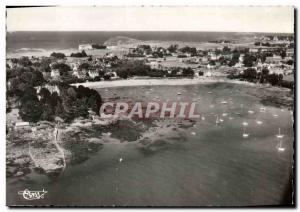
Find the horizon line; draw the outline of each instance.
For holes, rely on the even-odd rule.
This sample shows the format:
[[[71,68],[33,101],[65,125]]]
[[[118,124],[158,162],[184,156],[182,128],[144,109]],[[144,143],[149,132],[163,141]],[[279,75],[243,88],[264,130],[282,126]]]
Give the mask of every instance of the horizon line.
[[[118,31],[110,30],[89,30],[91,31],[85,30],[42,30],[44,31],[36,30],[18,30],[8,31],[9,30],[5,31],[9,33],[18,32],[212,32],[231,33],[265,33],[284,34],[295,34],[295,32],[279,32],[261,31],[260,32],[254,31],[191,31],[186,30],[184,31],[170,30],[162,31],[158,31],[152,30],[154,31],[146,30],[140,30],[142,31],[136,30],[131,30],[127,31],[123,30]]]

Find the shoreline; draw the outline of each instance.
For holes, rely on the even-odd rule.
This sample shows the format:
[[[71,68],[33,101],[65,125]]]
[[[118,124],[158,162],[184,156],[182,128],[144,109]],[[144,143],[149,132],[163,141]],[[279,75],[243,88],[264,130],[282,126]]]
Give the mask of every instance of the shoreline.
[[[70,85],[75,86],[77,87],[81,85],[86,87],[93,88],[103,88],[124,87],[147,86],[154,86],[165,85],[174,86],[179,85],[177,86],[186,85],[192,85],[204,83],[229,83],[240,84],[244,85],[253,86],[257,85],[259,87],[269,86],[265,85],[252,83],[245,81],[241,81],[228,79],[224,77],[216,78],[199,77],[197,78],[162,78],[139,78],[123,79],[107,81],[88,82],[80,83],[74,83]]]

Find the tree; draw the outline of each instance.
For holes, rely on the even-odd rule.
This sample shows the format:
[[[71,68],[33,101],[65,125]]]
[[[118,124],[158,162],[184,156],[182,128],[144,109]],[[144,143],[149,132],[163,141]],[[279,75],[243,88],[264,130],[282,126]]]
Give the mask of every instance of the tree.
[[[42,58],[40,62],[40,65],[39,70],[42,72],[50,72],[51,70],[50,65],[52,62],[50,58]]]
[[[249,54],[245,54],[244,58],[243,63],[245,67],[252,67],[256,61],[258,59],[254,56]]]
[[[41,102],[43,103],[47,103],[49,102],[50,104],[51,100],[51,94],[49,90],[45,88],[41,88],[40,93],[39,93],[41,97]]]
[[[223,48],[223,52],[226,53],[230,52],[231,49],[227,46],[224,46]]]
[[[35,122],[39,121],[41,116],[43,112],[43,108],[40,102],[36,99],[27,99],[26,101],[22,102],[22,103],[19,109],[19,115],[21,116],[22,120],[31,122]]]
[[[272,85],[277,85],[278,84],[280,80],[278,76],[279,75],[272,73],[274,74],[269,74],[267,77],[267,81]]]
[[[61,75],[65,75],[64,76],[68,74],[69,70],[70,72],[71,70],[70,66],[64,63],[56,63],[52,65],[53,70],[54,69],[58,69]]]
[[[64,59],[66,57],[65,54],[61,53],[57,52],[59,53],[54,52],[53,53],[52,52],[50,56],[55,58],[58,59]]]
[[[32,65],[32,63],[28,57],[22,56],[24,57],[19,58],[18,63],[20,65],[26,67],[28,67]]]
[[[250,81],[254,81],[252,80],[256,79],[257,75],[257,71],[253,68],[247,68],[249,69],[245,69],[243,75],[244,78]]]
[[[69,56],[74,57],[87,57],[88,56],[84,50],[81,52],[75,53],[71,53],[71,55]]]
[[[79,65],[79,69],[87,69],[91,66],[87,63],[83,63]]]
[[[281,52],[280,50],[280,55],[283,60],[286,56],[287,56],[286,51],[282,50]]]
[[[118,69],[116,73],[117,73],[117,74],[120,78],[127,79],[129,74],[128,74],[127,70],[122,69]]]
[[[186,77],[190,77],[194,76],[194,73],[193,68],[192,70],[189,66],[188,68],[184,68],[182,74],[182,75]]]
[[[178,47],[178,45],[177,44],[173,45],[174,44],[171,45],[167,48],[170,53],[173,53],[177,51]]]

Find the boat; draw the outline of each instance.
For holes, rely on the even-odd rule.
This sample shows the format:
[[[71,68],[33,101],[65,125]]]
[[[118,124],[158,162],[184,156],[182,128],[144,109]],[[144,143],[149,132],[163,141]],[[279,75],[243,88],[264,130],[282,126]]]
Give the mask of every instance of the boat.
[[[177,95],[181,95],[181,93],[179,92],[177,92]]]
[[[219,124],[220,122],[217,114],[216,124]]]
[[[286,148],[282,147],[282,140],[281,139],[278,145],[277,144],[277,149],[280,153],[281,152],[285,151],[285,149]]]
[[[223,101],[220,103],[224,104],[227,104],[227,101]]]
[[[245,126],[244,124],[243,131],[243,135],[242,133],[243,138],[248,138],[249,137],[249,133],[246,133]]]
[[[212,94],[211,90],[210,92],[209,90],[208,94]]]
[[[258,120],[255,122],[259,125],[261,125],[263,122],[259,120]]]
[[[243,122],[243,126],[248,126],[248,123],[247,122]]]
[[[278,138],[283,138],[284,136],[285,135],[281,134],[280,129],[279,127],[279,133],[275,136]]]
[[[264,107],[260,107],[260,111],[263,112],[267,111],[266,110],[266,108]]]

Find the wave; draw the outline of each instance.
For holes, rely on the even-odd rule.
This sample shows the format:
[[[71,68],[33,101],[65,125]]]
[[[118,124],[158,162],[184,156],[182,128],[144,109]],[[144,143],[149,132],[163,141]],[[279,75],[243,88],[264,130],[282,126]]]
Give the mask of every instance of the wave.
[[[46,50],[45,49],[37,48],[21,48],[13,51],[15,52],[13,53],[28,52],[45,52]]]

